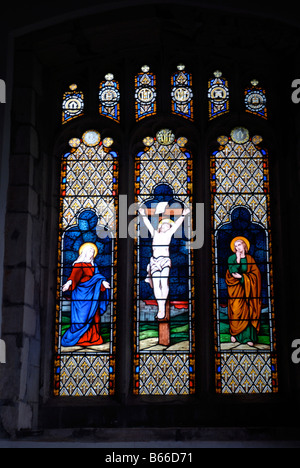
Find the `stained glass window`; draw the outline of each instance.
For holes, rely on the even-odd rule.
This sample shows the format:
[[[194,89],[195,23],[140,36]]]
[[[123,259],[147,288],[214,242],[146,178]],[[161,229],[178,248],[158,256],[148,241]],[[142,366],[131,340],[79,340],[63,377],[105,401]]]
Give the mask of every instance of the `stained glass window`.
[[[190,152],[186,150],[187,138],[181,137],[176,140],[171,130],[163,129],[154,137],[144,138],[145,149],[137,155],[135,165],[135,191],[136,201],[140,208],[135,255],[135,316],[134,393],[141,395],[187,395],[195,392],[194,321],[194,276],[193,255],[188,243],[191,226],[191,218],[189,208],[192,203],[192,178],[193,162]]]
[[[209,119],[211,120],[221,115],[225,114],[229,112],[229,96],[228,81],[222,77],[222,71],[215,71],[213,79],[209,80],[208,85],[208,92],[209,114]]]
[[[266,95],[266,91],[260,86],[258,80],[252,80],[251,85],[245,89],[245,100],[246,112],[253,113],[251,114],[257,115],[266,119],[267,119]]]
[[[247,129],[240,127],[233,129],[230,137],[223,136],[218,139],[219,150],[214,152],[211,159],[211,173],[213,268],[213,283],[216,366],[216,387],[218,393],[276,393],[278,386],[274,313],[272,247],[270,213],[269,161],[267,151],[261,147],[262,137],[257,135],[251,138]]]
[[[172,100],[172,111],[174,114],[178,114],[188,119],[193,120],[193,103],[192,80],[192,75],[186,72],[184,65],[180,64],[177,68],[178,71],[174,74],[173,74],[171,82],[172,84],[172,90],[171,94]]]
[[[138,121],[148,116],[155,115],[157,106],[156,101],[156,76],[150,72],[150,67],[146,65],[142,67],[141,71],[135,78],[135,98],[136,120]]]
[[[100,134],[94,130],[89,130],[80,138],[72,138],[69,143],[70,150],[62,156],[61,169],[61,187],[60,220],[57,289],[56,327],[55,344],[56,348],[54,390],[56,396],[86,396],[113,395],[115,387],[115,365],[116,279],[117,242],[116,238],[118,203],[118,155],[110,149],[114,141],[110,138],[104,138],[102,142]]]
[[[68,122],[75,118],[82,116],[84,111],[84,96],[82,92],[77,89],[78,88],[76,84],[71,84],[68,91],[63,95],[62,112],[62,122],[63,124]]]
[[[119,83],[114,80],[114,75],[110,73],[105,76],[105,81],[101,82],[99,88],[99,113],[118,122],[120,121],[120,98]]]

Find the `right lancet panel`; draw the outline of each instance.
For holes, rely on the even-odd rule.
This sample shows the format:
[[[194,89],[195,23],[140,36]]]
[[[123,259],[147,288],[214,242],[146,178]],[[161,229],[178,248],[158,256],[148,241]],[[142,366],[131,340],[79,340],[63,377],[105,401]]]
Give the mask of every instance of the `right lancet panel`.
[[[251,138],[247,129],[240,127],[233,130],[230,137],[223,136],[218,139],[220,147],[211,157],[211,192],[212,212],[213,282],[216,367],[216,389],[218,393],[273,393],[278,392],[276,345],[274,313],[272,252],[272,242],[271,237],[268,153],[259,146],[263,138],[257,135]]]

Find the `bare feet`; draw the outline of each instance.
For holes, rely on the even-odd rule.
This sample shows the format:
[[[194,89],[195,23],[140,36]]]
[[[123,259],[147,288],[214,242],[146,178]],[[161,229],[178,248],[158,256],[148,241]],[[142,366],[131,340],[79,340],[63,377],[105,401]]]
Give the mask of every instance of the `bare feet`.
[[[236,343],[237,340],[236,339],[234,336],[231,336],[231,341],[232,343]]]
[[[161,320],[163,320],[165,317],[165,313],[160,311],[159,311],[156,317],[156,319]]]
[[[254,343],[252,342],[247,342],[247,344],[251,347],[255,346],[254,345]]]

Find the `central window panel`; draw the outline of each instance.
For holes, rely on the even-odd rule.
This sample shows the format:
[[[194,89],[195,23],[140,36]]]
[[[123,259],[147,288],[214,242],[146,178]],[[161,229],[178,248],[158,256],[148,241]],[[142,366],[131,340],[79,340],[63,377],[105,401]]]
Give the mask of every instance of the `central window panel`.
[[[135,251],[135,333],[134,392],[139,395],[188,395],[194,393],[195,387],[194,328],[194,276],[192,251],[190,247],[192,191],[192,156],[186,149],[187,140],[184,136],[177,139],[170,129],[163,129],[154,137],[148,137],[143,140],[146,149],[137,155],[135,165],[135,196],[139,209],[139,213]]]

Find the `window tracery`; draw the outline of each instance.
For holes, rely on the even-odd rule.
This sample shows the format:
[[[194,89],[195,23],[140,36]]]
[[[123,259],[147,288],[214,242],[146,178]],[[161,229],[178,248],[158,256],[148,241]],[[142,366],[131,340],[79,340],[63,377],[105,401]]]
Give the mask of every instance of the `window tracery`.
[[[236,127],[231,133],[230,137],[224,136],[218,137],[219,150],[214,152],[211,159],[211,189],[213,245],[213,282],[216,368],[216,388],[218,393],[276,393],[278,389],[275,327],[270,209],[269,162],[267,152],[261,147],[262,137],[257,134],[251,138],[248,130],[242,127]]]
[[[62,105],[62,122],[63,124],[83,115],[84,111],[84,96],[82,92],[77,89],[78,88],[77,84],[71,84],[68,91],[64,93]]]
[[[177,66],[177,72],[172,75],[172,81],[171,79],[172,89],[171,95],[172,99],[172,112],[193,121],[194,106],[193,102],[192,79],[192,74],[185,72],[185,65],[181,64]]]

